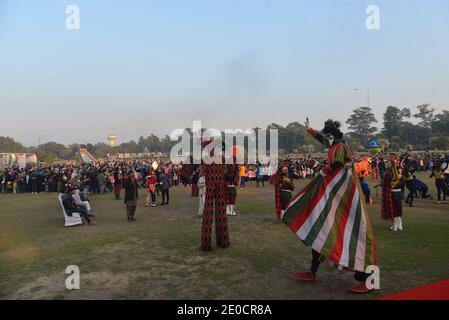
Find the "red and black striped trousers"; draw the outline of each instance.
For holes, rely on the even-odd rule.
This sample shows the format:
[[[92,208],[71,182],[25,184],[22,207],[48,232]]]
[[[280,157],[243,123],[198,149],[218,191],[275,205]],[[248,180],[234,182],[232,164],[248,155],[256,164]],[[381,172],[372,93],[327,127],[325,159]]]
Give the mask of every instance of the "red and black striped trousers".
[[[211,245],[212,237],[212,227],[214,216],[215,218],[215,227],[216,245],[222,248],[226,248],[230,246],[228,224],[226,212],[226,204],[225,185],[221,182],[216,184],[208,184],[206,191],[205,208],[203,214],[201,244],[201,250],[208,251],[212,249]]]

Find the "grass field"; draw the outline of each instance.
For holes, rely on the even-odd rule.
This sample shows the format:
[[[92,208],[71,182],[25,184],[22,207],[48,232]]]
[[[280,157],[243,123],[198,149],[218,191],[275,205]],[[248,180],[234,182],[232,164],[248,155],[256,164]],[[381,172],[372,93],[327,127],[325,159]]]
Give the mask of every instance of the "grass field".
[[[317,284],[301,283],[291,276],[290,271],[309,269],[310,252],[284,224],[275,221],[274,214],[273,188],[267,185],[257,190],[253,185],[239,192],[237,207],[241,215],[230,218],[231,247],[226,250],[215,248],[210,254],[199,251],[201,220],[196,216],[198,200],[190,198],[188,188],[172,188],[170,207],[145,208],[141,198],[136,217],[138,221],[131,224],[127,222],[123,202],[114,200],[111,194],[91,198],[97,218],[97,226],[64,228],[62,212],[55,195],[0,195],[0,299],[373,299],[449,277],[449,205],[438,205],[435,200],[417,200],[414,208],[405,208],[403,232],[394,233],[388,229],[388,223],[380,219],[380,199],[374,195],[375,204],[369,208],[376,236],[382,289],[370,295],[354,296],[344,291],[353,284],[352,274],[325,265],[321,267]],[[81,290],[70,291],[65,288],[65,270],[68,265],[77,265],[81,272]],[[431,193],[435,195],[434,182],[421,175],[431,188]]]

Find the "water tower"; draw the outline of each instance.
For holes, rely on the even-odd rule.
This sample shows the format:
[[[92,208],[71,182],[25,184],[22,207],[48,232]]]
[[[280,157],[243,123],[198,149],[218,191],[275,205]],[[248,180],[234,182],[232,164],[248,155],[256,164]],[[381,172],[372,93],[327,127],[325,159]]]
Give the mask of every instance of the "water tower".
[[[117,136],[113,134],[110,134],[107,138],[109,142],[109,146],[111,147],[115,147],[117,138]]]

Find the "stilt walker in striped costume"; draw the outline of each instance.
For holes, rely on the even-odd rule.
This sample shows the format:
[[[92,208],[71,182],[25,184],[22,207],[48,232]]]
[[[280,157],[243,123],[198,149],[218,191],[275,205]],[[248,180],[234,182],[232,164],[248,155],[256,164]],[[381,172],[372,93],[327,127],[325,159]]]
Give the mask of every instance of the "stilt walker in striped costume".
[[[309,118],[305,124],[308,131],[312,136],[329,148],[327,165],[310,184],[292,199],[288,208],[281,218],[301,240],[308,246],[312,248],[312,262],[310,272],[295,272],[294,275],[302,281],[315,281],[319,265],[326,260],[343,269],[355,271],[355,279],[362,284],[348,290],[359,293],[371,291],[366,284],[369,274],[365,273],[368,266],[377,266],[374,235],[360,188],[358,175],[352,162],[352,154],[343,139],[343,135],[339,128],[341,123],[331,120],[327,121],[321,133],[309,127]]]
[[[212,250],[211,242],[212,240],[212,224],[215,216],[215,225],[216,245],[222,248],[226,248],[230,246],[227,215],[226,214],[225,175],[227,164],[204,164],[203,162],[202,167],[206,183],[206,195],[205,206],[203,215],[201,243],[201,249],[204,251],[208,251]],[[203,147],[204,147],[214,142],[211,140],[202,142]],[[211,157],[214,157],[212,150]]]

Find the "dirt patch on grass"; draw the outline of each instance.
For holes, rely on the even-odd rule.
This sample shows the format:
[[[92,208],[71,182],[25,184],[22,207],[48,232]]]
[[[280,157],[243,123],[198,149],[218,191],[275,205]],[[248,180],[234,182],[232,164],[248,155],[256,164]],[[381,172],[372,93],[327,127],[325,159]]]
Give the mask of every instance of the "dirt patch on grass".
[[[37,248],[29,244],[21,244],[13,249],[8,250],[4,253],[2,255],[3,259],[15,263],[19,263],[30,262],[34,260],[39,256],[39,252]]]
[[[64,291],[65,287],[65,276],[62,272],[51,276],[40,277],[34,281],[27,283],[14,292],[8,299],[18,300],[33,300],[50,299]]]
[[[0,227],[0,259],[5,265],[12,266],[18,264],[26,263],[30,263],[34,260],[39,256],[39,251],[37,247],[32,244],[23,233],[15,232],[4,227]]]

